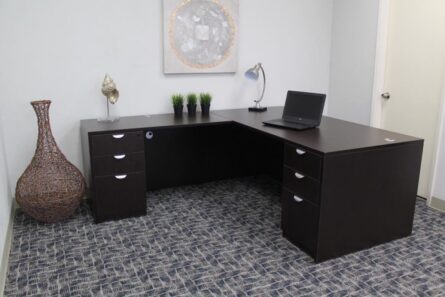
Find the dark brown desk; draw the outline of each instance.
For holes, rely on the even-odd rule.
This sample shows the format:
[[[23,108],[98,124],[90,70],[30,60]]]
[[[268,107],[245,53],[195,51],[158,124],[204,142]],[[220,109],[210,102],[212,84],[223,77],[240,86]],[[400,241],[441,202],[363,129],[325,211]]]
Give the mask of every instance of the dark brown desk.
[[[267,174],[282,181],[282,223],[283,235],[314,258],[318,262],[400,238],[411,234],[423,144],[424,140],[335,119],[325,116],[319,128],[305,131],[294,131],[263,126],[263,121],[281,117],[283,107],[272,107],[265,113],[250,113],[244,109],[213,111],[209,117],[203,117],[199,114],[194,118],[189,118],[186,114],[181,118],[176,118],[171,114],[162,115],[126,117],[115,123],[99,123],[95,120],[81,120],[81,130],[85,172],[90,182],[93,212],[97,222],[146,214],[146,191],[174,186],[199,183],[220,179],[257,174]]]

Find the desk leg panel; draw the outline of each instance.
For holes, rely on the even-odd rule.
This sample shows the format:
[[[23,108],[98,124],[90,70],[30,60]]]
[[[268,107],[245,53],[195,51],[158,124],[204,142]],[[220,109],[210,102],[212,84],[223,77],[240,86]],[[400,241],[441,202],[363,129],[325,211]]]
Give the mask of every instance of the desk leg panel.
[[[239,153],[236,140],[237,140],[233,126],[225,124],[219,125],[197,127],[161,128],[149,129],[153,137],[145,140],[145,154],[147,178],[146,182],[148,190],[153,190],[165,188],[206,182],[239,176],[235,173],[236,168],[239,164],[237,157]]]
[[[419,141],[412,143],[354,152],[325,156],[323,173],[322,192],[320,207],[319,236],[316,261],[322,261],[410,235],[412,230],[422,154],[423,142]]]

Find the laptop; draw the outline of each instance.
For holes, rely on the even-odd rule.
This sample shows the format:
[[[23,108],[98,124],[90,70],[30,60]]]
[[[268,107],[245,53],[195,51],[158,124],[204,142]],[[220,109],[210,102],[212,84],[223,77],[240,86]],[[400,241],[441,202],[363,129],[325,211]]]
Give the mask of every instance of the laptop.
[[[297,130],[304,130],[317,127],[320,125],[326,98],[325,94],[310,93],[306,92],[292,91],[288,91],[282,118],[280,119],[262,122],[266,125]]]

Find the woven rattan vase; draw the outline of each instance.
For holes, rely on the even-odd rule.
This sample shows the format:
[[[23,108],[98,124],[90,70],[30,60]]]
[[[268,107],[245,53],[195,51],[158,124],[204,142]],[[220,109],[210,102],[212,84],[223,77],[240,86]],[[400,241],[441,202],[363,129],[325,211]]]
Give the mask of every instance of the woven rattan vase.
[[[74,165],[69,162],[60,150],[57,145],[52,134],[49,119],[49,109],[51,102],[50,100],[31,102],[38,119],[38,139],[35,154],[31,162],[17,182],[16,193],[16,200],[24,212],[36,220],[49,223],[57,222],[70,217],[79,206],[82,199],[85,193],[86,185],[85,181],[81,173]]]

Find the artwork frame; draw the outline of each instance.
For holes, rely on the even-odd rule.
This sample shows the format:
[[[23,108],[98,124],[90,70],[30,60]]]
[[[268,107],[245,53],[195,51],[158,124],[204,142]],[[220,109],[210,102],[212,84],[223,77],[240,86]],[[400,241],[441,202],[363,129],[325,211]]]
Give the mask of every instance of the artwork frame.
[[[239,0],[163,0],[164,32],[163,36],[164,50],[164,74],[219,73],[236,73],[238,68],[238,31],[239,9]]]

